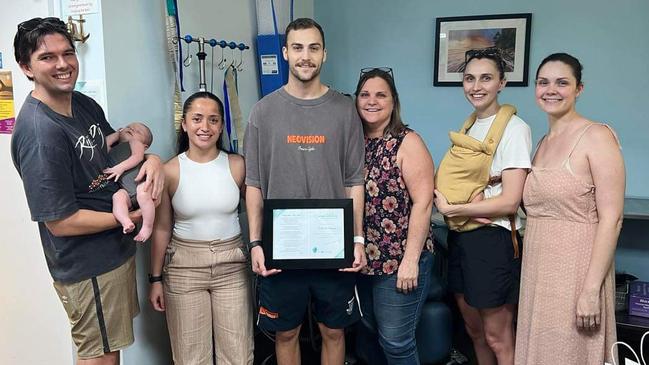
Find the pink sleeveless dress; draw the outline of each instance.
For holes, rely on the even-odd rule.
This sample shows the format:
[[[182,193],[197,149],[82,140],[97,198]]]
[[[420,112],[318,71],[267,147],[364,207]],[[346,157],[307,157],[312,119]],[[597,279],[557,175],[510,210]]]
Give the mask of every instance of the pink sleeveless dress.
[[[598,216],[595,200],[595,186],[585,182],[571,171],[569,160],[572,153],[590,124],[582,131],[565,161],[559,168],[533,168],[526,180],[523,197],[528,216],[524,240],[521,284],[516,341],[515,365],[601,365],[606,361],[612,363],[611,348],[616,339],[614,296],[614,264],[610,267],[600,291],[601,323],[597,331],[578,330],[576,324],[576,305],[589,265],[598,223]]]

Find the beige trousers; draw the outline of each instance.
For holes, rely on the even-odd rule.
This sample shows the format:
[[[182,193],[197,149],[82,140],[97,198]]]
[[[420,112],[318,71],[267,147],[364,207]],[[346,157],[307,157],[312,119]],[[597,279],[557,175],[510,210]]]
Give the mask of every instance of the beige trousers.
[[[253,364],[253,326],[251,277],[241,237],[237,236],[227,240],[205,241],[182,240],[174,236],[167,249],[164,268],[164,286],[167,323],[171,342],[174,364],[179,365],[211,365],[214,347],[217,365],[234,364]]]

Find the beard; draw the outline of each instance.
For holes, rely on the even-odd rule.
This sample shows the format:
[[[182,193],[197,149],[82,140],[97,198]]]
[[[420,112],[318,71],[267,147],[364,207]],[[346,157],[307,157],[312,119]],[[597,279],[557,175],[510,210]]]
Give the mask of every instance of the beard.
[[[297,64],[290,67],[290,71],[293,76],[297,79],[304,83],[309,82],[316,78],[320,73],[321,65],[317,66],[313,63],[309,62],[305,62]],[[305,75],[300,73],[298,66],[309,66],[313,67],[310,74]]]

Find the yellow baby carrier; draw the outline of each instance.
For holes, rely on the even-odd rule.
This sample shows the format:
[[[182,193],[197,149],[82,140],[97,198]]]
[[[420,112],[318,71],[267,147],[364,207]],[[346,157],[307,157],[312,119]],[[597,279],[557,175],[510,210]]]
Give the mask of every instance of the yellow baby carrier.
[[[459,132],[450,131],[449,135],[452,145],[439,165],[435,178],[435,186],[447,199],[450,204],[459,204],[468,203],[484,190],[487,185],[496,183],[500,181],[500,177],[490,177],[490,171],[494,155],[507,125],[512,115],[516,114],[516,107],[505,104],[500,107],[484,141],[479,141],[466,134],[475,122],[476,114],[472,113],[465,122]],[[474,230],[484,225],[466,217],[444,217],[450,230],[461,232]],[[511,216],[512,233],[514,240],[515,255],[518,256],[518,245],[515,239],[515,225]]]

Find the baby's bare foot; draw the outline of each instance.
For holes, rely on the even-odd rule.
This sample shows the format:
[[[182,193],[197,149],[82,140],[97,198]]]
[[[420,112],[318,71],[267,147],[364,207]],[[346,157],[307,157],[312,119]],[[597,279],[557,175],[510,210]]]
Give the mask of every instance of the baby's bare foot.
[[[147,227],[143,226],[135,237],[134,240],[138,242],[145,242],[151,235],[152,231],[152,227]]]
[[[131,223],[123,225],[123,233],[126,234],[133,232],[133,231],[135,228],[135,224],[131,222]]]

